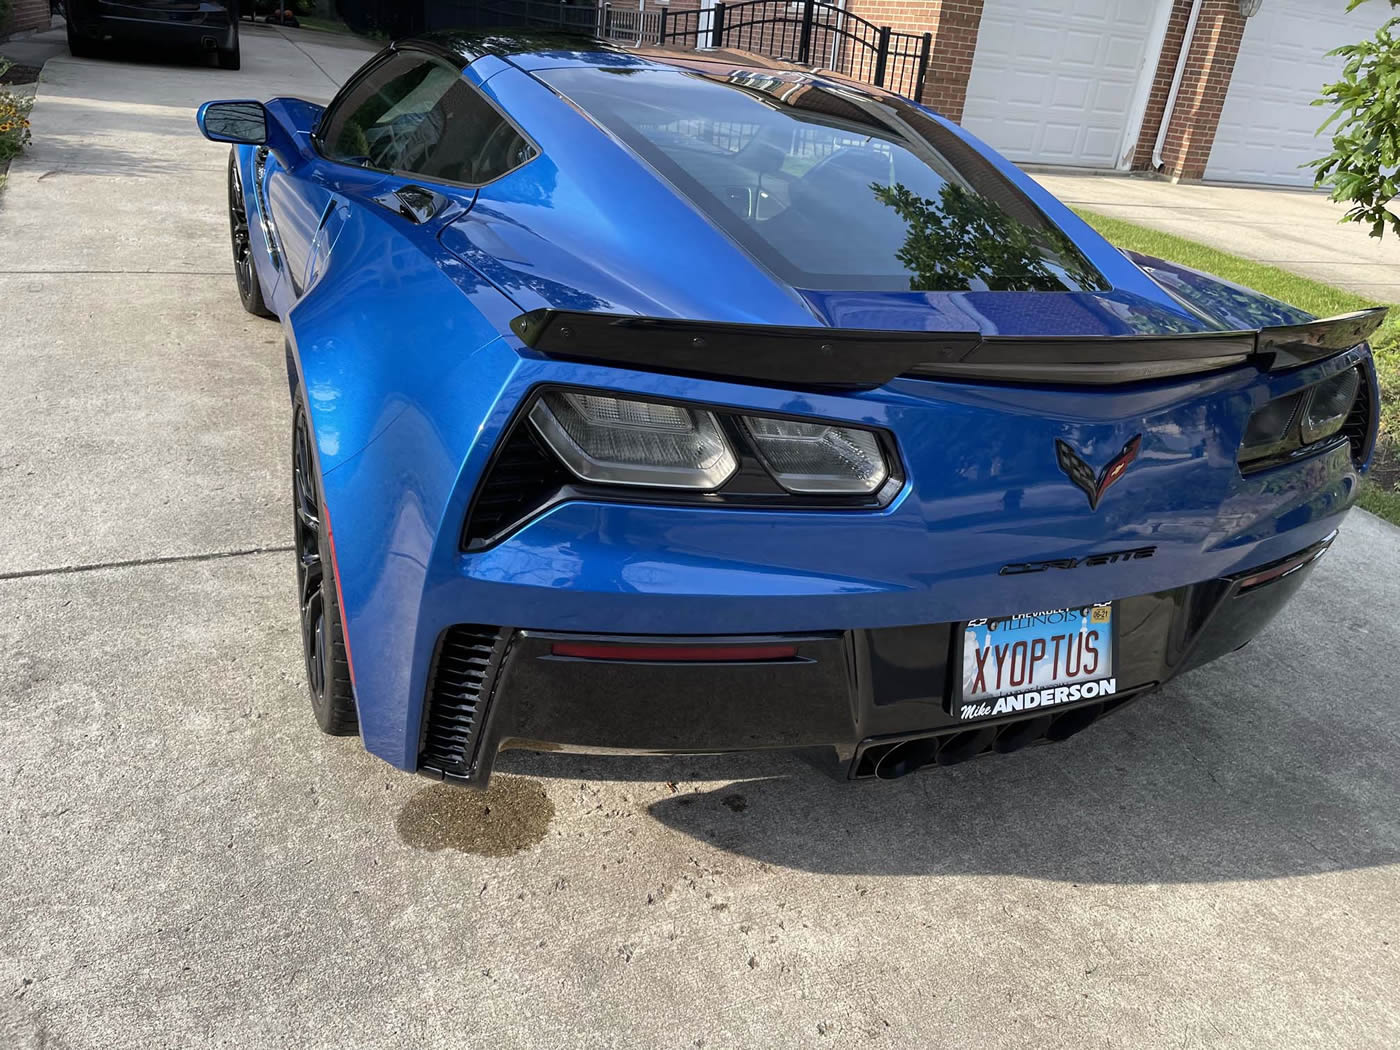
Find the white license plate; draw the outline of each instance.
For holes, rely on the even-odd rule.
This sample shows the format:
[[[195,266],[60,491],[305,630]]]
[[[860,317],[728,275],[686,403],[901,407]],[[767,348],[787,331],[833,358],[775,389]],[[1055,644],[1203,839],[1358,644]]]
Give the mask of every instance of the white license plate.
[[[954,711],[961,719],[976,719],[1038,710],[1114,694],[1118,686],[1114,674],[1114,612],[1111,602],[1087,606],[969,621],[964,628],[962,689]]]

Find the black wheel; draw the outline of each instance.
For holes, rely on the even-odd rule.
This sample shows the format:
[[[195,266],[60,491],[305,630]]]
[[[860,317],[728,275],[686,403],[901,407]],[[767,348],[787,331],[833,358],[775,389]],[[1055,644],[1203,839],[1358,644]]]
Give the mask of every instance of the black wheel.
[[[238,19],[238,9],[236,4],[232,4],[228,6],[232,17],[233,42],[231,48],[220,48],[217,52],[217,61],[220,68],[230,70],[239,70],[241,65]]]
[[[312,451],[310,431],[302,398],[298,393],[293,405],[293,470],[294,536],[301,632],[312,711],[321,730],[329,735],[355,735],[359,730],[342,625],[331,564],[331,552],[324,525],[324,513]]]
[[[244,192],[235,152],[231,150],[228,167],[228,198],[232,248],[238,292],[244,309],[255,315],[270,318],[275,316],[268,308],[263,298],[253,258]]]
[[[71,56],[76,57],[93,57],[96,53],[96,43],[80,35],[71,19],[67,23],[67,40]]]

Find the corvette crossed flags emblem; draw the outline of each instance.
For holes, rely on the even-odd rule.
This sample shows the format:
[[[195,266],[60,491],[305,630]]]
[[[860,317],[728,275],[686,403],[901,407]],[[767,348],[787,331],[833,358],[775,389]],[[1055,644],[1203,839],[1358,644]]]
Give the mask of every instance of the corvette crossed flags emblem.
[[[1057,462],[1062,472],[1079,488],[1086,494],[1091,510],[1096,510],[1106,491],[1118,480],[1137,457],[1142,443],[1142,434],[1130,438],[1119,453],[1096,475],[1092,467],[1079,456],[1070,445],[1060,439],[1055,440]]]

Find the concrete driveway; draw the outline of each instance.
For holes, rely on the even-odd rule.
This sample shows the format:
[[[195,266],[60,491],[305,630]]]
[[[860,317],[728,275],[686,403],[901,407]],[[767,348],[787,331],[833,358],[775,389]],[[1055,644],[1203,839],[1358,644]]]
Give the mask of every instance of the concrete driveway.
[[[1370,237],[1368,227],[1341,221],[1347,209],[1317,191],[1229,185],[1175,184],[1151,178],[1036,171],[1033,176],[1066,203],[1191,239],[1257,261],[1268,263],[1385,303],[1400,302],[1400,239],[1391,233],[1381,240]]]
[[[1288,613],[1242,654],[1199,672],[1066,744],[878,786],[833,784],[788,758],[611,759],[507,753],[488,796],[461,793],[395,772],[348,741],[316,734],[302,683],[289,543],[288,414],[278,326],[243,315],[233,290],[224,213],[224,151],[195,137],[191,107],[205,97],[298,93],[324,98],[363,56],[310,34],[246,33],[244,72],[57,59],[48,65],[34,117],[36,141],[0,198],[7,324],[0,331],[0,948],[0,1047],[10,1048],[512,1047],[1393,1046],[1400,1042],[1400,670],[1400,531],[1359,512]]]

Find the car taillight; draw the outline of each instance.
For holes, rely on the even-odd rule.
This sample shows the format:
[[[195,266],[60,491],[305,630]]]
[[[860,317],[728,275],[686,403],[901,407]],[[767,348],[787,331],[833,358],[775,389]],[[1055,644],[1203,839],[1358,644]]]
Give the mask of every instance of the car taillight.
[[[825,421],[729,413],[719,409],[570,390],[551,390],[539,396],[528,417],[536,432],[564,465],[583,482],[712,492],[725,486],[746,456],[753,468],[772,477],[779,490],[797,496],[868,497],[880,490],[894,473],[880,436],[873,430]]]
[[[713,412],[673,404],[570,391],[545,393],[531,410],[530,419],[540,435],[570,471],[587,481],[625,485],[714,490],[737,470],[737,459]]]
[[[1358,368],[1349,368],[1302,390],[1268,402],[1254,413],[1247,426],[1238,456],[1240,467],[1245,473],[1266,468],[1318,450],[1338,435],[1362,392],[1362,376]]]
[[[744,423],[762,459],[780,485],[789,492],[818,494],[839,493],[869,494],[879,489],[889,475],[877,436],[870,431],[820,422],[810,422],[755,416],[743,416]]]
[[[1340,430],[1355,402],[1360,383],[1360,377],[1357,369],[1349,369],[1313,387],[1300,422],[1300,434],[1304,444],[1311,444],[1326,439]]]

